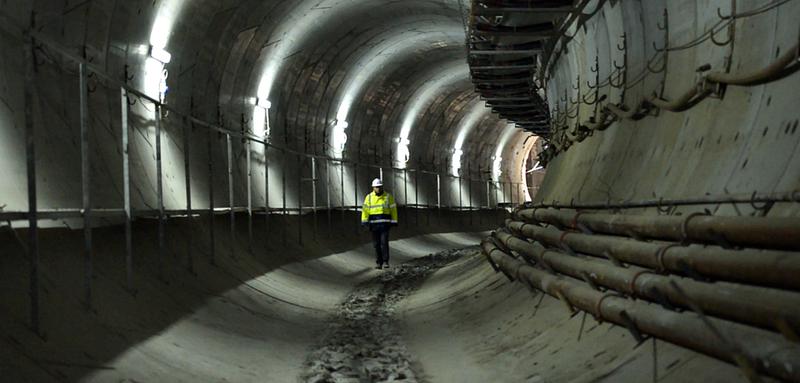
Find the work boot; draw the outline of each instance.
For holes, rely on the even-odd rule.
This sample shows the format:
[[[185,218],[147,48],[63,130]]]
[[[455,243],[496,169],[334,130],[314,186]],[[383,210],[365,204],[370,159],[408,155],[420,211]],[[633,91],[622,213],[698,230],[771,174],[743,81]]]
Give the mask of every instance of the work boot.
[[[384,262],[383,268],[387,269],[391,267],[390,266],[388,262],[386,262],[385,264]]]
[[[382,264],[376,264],[378,265],[374,268],[379,270],[383,268]]]

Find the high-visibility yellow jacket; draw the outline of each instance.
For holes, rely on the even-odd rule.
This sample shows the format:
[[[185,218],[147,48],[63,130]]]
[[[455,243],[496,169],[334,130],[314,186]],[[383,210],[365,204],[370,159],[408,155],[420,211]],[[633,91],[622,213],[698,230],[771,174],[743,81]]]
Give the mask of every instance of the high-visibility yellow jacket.
[[[398,221],[398,216],[396,204],[393,196],[385,191],[380,196],[372,192],[366,195],[363,205],[361,223],[378,224],[396,224]]]

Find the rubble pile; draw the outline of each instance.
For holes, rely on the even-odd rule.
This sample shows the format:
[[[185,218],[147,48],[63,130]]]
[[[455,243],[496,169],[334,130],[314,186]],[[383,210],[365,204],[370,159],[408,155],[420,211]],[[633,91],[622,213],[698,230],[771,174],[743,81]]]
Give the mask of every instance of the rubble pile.
[[[409,353],[399,332],[394,314],[397,303],[416,289],[427,275],[460,257],[477,250],[469,249],[449,250],[419,258],[383,271],[381,275],[356,287],[340,306],[321,342],[307,360],[304,381],[310,383],[334,382],[339,383],[380,382],[420,382],[419,374],[414,371]]]

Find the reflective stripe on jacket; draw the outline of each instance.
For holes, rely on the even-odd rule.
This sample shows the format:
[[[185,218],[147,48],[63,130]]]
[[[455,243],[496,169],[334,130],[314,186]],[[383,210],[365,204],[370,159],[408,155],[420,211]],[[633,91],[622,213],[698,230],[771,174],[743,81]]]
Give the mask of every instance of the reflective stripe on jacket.
[[[385,191],[379,196],[373,192],[369,193],[365,198],[362,210],[361,223],[397,223],[398,217],[396,204],[393,196]]]

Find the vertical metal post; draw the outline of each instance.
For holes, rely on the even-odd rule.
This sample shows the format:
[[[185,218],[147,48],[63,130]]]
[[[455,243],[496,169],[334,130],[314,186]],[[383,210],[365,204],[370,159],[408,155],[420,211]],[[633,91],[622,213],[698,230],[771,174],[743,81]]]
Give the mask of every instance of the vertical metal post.
[[[407,182],[407,170],[405,169],[403,169],[403,173],[404,191],[404,207],[407,207],[408,203]]]
[[[156,165],[158,220],[158,277],[164,280],[163,269],[163,261],[165,246],[165,228],[164,213],[163,190],[163,170],[162,166],[161,129],[161,112],[160,105],[156,104],[154,109],[155,111],[154,121],[155,125],[155,135]]]
[[[354,162],[353,166],[354,170],[353,174],[354,184],[354,206],[357,208],[359,202],[358,185],[358,163]],[[358,226],[356,225],[352,225],[354,232],[358,233]]]
[[[459,173],[458,177],[458,188],[459,204],[458,209],[459,207],[459,211],[463,210],[463,206],[462,187],[462,178]]]
[[[486,205],[487,209],[490,209],[491,207],[490,188],[490,180],[488,180],[485,182],[486,190]]]
[[[470,221],[470,225],[474,225],[474,218],[472,200],[473,195],[472,192],[471,164],[469,161],[467,165],[468,178],[467,176],[468,188],[467,187],[468,195],[468,208]]]
[[[436,175],[436,185],[437,205],[437,209],[441,209],[441,188],[440,175],[438,172]]]
[[[35,136],[34,111],[36,59],[34,52],[34,42],[31,38],[30,44],[24,44],[25,70],[25,84],[24,91],[25,105],[24,109],[25,119],[26,159],[28,206],[28,256],[30,265],[29,276],[30,323],[33,332],[40,336],[39,291],[39,267],[38,230],[38,215],[36,181],[35,150]]]
[[[340,204],[341,212],[341,220],[340,224],[344,224],[345,215],[344,211],[345,205],[345,201],[344,178],[344,162],[340,160],[340,180],[341,206]]]
[[[235,216],[234,186],[233,181],[233,158],[231,137],[229,133],[226,136],[226,145],[227,167],[228,191],[229,219],[230,219],[230,238],[231,242],[229,247],[232,257],[235,257],[236,253]]]
[[[270,215],[269,206],[269,146],[267,143],[267,136],[268,135],[264,134],[264,248],[265,252],[269,244],[269,213]],[[269,115],[269,110],[267,110],[267,115]]]
[[[208,165],[208,191],[209,205],[208,209],[209,221],[209,260],[211,265],[216,265],[215,254],[215,223],[214,200],[214,180],[213,157],[213,136],[215,132],[211,130],[208,130],[207,139]]]
[[[252,194],[252,176],[251,153],[251,141],[245,137],[244,146],[246,152],[247,192],[247,205],[248,227],[248,243],[251,253],[253,249],[253,217]]]
[[[186,211],[188,227],[188,233],[186,247],[187,265],[187,269],[190,273],[194,273],[194,264],[192,252],[192,243],[194,239],[194,220],[192,208],[191,193],[191,165],[190,161],[191,153],[191,138],[190,136],[193,130],[193,123],[184,120],[183,128],[184,150],[185,185],[186,199]]]
[[[287,201],[286,196],[286,169],[287,163],[285,150],[281,150],[281,174],[282,182],[281,180],[282,192],[282,216],[283,220],[282,231],[283,244],[285,248],[288,242],[287,233]]]
[[[303,196],[302,173],[305,162],[302,155],[298,154],[298,159],[297,163],[299,167],[297,173],[297,189],[298,211],[297,219],[298,237],[298,244],[302,244],[302,234],[303,202]]]
[[[270,231],[270,207],[269,196],[270,192],[269,183],[269,173],[268,158],[269,144],[268,144],[270,128],[269,109],[265,109],[265,125],[264,138],[264,161],[265,183],[265,237],[264,235],[265,253],[268,247]]]
[[[415,186],[415,203],[416,207],[415,214],[415,224],[419,226],[419,212],[420,208],[419,199],[419,187],[420,189],[419,180],[419,169],[416,169],[415,172],[414,180]]]
[[[379,167],[379,177],[382,181],[384,180],[383,169],[382,167]]]
[[[318,229],[317,220],[317,185],[316,162],[316,158],[313,156],[311,156],[311,161],[312,195],[312,207],[313,229],[313,235],[316,239]]]
[[[80,78],[79,82],[80,92],[80,123],[82,186],[82,193],[84,244],[85,273],[84,277],[85,297],[86,310],[91,309],[92,303],[92,289],[93,267],[91,215],[91,167],[89,133],[88,82],[88,71],[85,63],[80,63],[79,68]]]
[[[495,208],[497,209],[499,206],[500,202],[498,194],[498,190],[500,185],[499,179],[497,182],[493,181],[492,180],[492,185],[495,192]]]
[[[331,216],[332,212],[331,211],[332,207],[331,198],[331,188],[330,165],[330,160],[325,158],[325,162],[326,192],[327,210],[328,232],[328,236],[330,236],[332,232],[332,220]]]
[[[354,188],[354,206],[358,206],[359,199],[358,188],[358,164],[356,161],[353,165],[354,170],[353,174]]]
[[[517,189],[513,181],[510,181],[509,184],[510,194],[510,202],[513,209],[514,203],[514,195]]]
[[[122,140],[123,190],[125,222],[125,260],[127,287],[129,291],[133,291],[132,270],[132,215],[130,182],[129,139],[129,122],[128,117],[129,107],[126,88],[121,88],[121,118]]]

